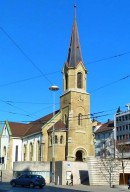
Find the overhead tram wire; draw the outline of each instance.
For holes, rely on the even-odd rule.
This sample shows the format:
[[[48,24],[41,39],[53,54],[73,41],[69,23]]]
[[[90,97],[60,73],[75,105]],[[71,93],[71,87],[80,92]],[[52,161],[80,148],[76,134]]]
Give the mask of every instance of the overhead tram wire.
[[[3,101],[5,100],[0,99],[0,101],[12,107],[22,111],[26,113],[30,113],[29,112],[19,107],[17,107],[9,102],[7,101]],[[29,115],[23,115],[25,116],[32,117]],[[13,113],[13,112],[12,111],[12,113]]]
[[[40,78],[43,76],[41,75],[37,75],[39,76],[35,76],[28,78],[15,81],[2,84],[0,84],[0,87],[8,86],[19,83],[31,80]],[[52,74],[59,73],[59,71],[55,71],[55,72],[44,74],[46,76]]]
[[[105,112],[114,111],[112,110],[116,111],[118,109],[116,108],[112,109],[110,109],[105,111],[101,111],[92,113],[91,114],[83,115],[83,118],[81,119],[96,119],[106,116],[113,115],[117,112],[111,113],[107,113]],[[32,121],[26,121],[20,120],[22,121],[18,121],[24,123],[31,122],[35,122],[34,120]],[[16,113],[8,111],[9,112],[5,111],[4,112],[15,114],[17,115],[18,114],[19,116],[19,113]],[[73,119],[74,117],[74,121],[77,121],[78,116],[74,116]],[[37,123],[41,123],[41,121],[36,120],[36,124]],[[67,120],[71,121],[72,117],[68,117],[70,118]],[[23,114],[20,115],[27,116],[29,115]],[[124,106],[120,106],[122,108],[126,108]],[[101,114],[101,113],[105,113],[106,114]],[[4,121],[0,121],[1,122],[6,122]],[[46,123],[48,121],[47,119]],[[97,115],[100,114],[102,115]],[[45,119],[44,122],[45,124]],[[29,116],[30,118],[30,115]]]
[[[16,42],[3,28],[3,27],[0,26],[0,30],[9,38],[7,39],[11,39],[10,40],[17,48],[24,56],[35,68],[36,70],[37,68],[37,72],[38,70],[40,74],[52,85],[53,84],[44,74],[40,69],[33,61],[25,52]]]
[[[49,82],[52,86],[52,83],[40,69],[41,68],[38,68],[34,62],[32,60],[23,50],[14,40],[1,26],[0,28],[2,31],[12,42],[21,52],[31,63],[41,74],[42,77],[43,75],[44,79],[45,77],[48,82],[49,80]],[[130,54],[129,50],[128,52],[126,52],[112,56],[105,58],[93,61],[87,62],[87,64],[89,64],[103,61],[107,60],[112,59],[123,56],[127,54]],[[109,83],[105,85],[95,89],[91,91],[90,92],[90,93],[106,87],[113,84],[125,79],[130,77],[130,75],[128,75],[120,79],[113,82]],[[21,80],[14,82],[1,85],[0,84],[0,88],[2,86],[7,86],[11,84],[18,83],[23,81],[30,80],[34,78],[38,78],[41,76],[35,76],[37,77],[33,77]]]
[[[111,85],[119,82],[120,81],[124,80],[130,77],[130,73],[129,75],[122,77],[122,78],[115,81],[109,83],[95,89],[91,90],[90,89],[90,93],[95,92],[93,91],[97,91],[101,89]]]
[[[108,60],[117,58],[118,57],[124,56],[125,55],[130,54],[130,51],[126,52],[115,55],[108,57],[96,60],[88,62],[86,63],[88,64],[100,62]]]
[[[45,74],[43,74],[43,73],[36,65],[32,60],[23,50],[14,40],[1,26],[0,28],[1,30],[11,41],[20,51],[26,58],[27,59],[28,59],[33,66],[39,71],[44,78],[46,78],[46,79],[52,86],[52,82],[47,78]],[[87,64],[99,62],[107,60],[116,58],[122,56],[123,56],[130,53],[130,52],[126,52],[121,54],[116,55],[106,58],[100,59],[95,61],[89,62]],[[105,85],[91,91],[92,92],[100,89],[110,85],[118,82],[125,79],[130,77],[130,75],[128,75],[118,80]]]

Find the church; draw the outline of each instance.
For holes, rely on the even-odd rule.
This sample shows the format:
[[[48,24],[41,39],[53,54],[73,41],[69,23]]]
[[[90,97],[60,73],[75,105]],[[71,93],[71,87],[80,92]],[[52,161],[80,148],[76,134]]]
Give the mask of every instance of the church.
[[[84,64],[82,56],[80,43],[77,24],[76,17],[76,6],[74,9],[74,19],[72,28],[72,32],[68,52],[68,56],[64,65],[62,69],[63,81],[63,92],[60,98],[60,109],[54,112],[27,124],[22,123],[12,122],[6,121],[1,132],[1,150],[0,148],[1,157],[4,157],[4,161],[2,165],[2,169],[9,170],[13,170],[13,163],[22,161],[27,162],[52,162],[54,157],[56,161],[83,162],[87,162],[87,157],[95,155],[92,127],[92,122],[90,118],[90,95],[87,91],[87,70]]]

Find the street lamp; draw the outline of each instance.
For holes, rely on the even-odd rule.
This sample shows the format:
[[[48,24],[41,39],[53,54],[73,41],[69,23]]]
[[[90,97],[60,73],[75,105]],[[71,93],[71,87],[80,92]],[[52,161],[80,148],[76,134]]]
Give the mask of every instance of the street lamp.
[[[52,135],[52,182],[55,183],[55,124],[53,121]],[[59,87],[55,85],[54,85],[50,87],[49,86],[49,90],[53,91],[54,95],[53,93],[53,118],[55,115],[55,91],[58,91],[59,89]]]

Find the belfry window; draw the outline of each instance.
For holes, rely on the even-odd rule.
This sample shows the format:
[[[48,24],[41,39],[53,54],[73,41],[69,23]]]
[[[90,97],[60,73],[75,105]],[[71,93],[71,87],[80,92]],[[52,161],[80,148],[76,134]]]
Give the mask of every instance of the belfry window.
[[[83,73],[79,72],[77,74],[77,88],[82,88],[82,74]]]
[[[68,89],[68,74],[66,74],[65,77],[65,89]]]
[[[80,112],[78,115],[78,125],[81,125],[82,123],[82,114]]]

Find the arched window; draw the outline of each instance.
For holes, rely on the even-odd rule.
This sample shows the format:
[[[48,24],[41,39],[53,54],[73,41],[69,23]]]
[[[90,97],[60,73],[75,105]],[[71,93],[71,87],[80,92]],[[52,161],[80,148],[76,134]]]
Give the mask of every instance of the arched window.
[[[33,145],[34,144],[30,143],[30,149],[29,147],[30,151],[29,149],[30,153],[29,156],[30,154],[29,158],[30,156],[30,161],[34,160],[33,159]]]
[[[4,163],[6,158],[7,158],[7,149],[5,145],[3,148],[3,154],[1,160],[2,162],[0,163]]]
[[[37,145],[36,152],[37,156],[36,157],[37,161],[38,161],[42,160],[40,159],[41,155],[41,146],[39,141],[37,141]]]
[[[50,133],[48,139],[49,137],[49,146],[53,145],[52,144],[52,135]]]
[[[64,116],[64,123],[67,128],[68,126],[68,119],[66,113]]]
[[[78,125],[81,125],[82,123],[82,114],[80,112],[78,115]]]
[[[82,88],[82,74],[83,73],[79,72],[77,74],[77,88]]]
[[[63,144],[63,136],[60,136],[60,144]]]
[[[27,151],[27,146],[28,145],[24,144],[24,159],[22,160],[26,161]]]
[[[6,146],[4,146],[3,149],[3,157],[7,156],[6,155]]]
[[[58,138],[56,134],[55,136],[55,144],[59,143],[58,142]]]

